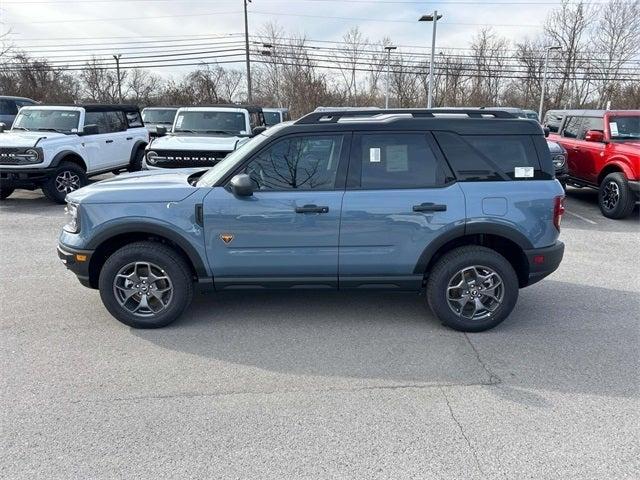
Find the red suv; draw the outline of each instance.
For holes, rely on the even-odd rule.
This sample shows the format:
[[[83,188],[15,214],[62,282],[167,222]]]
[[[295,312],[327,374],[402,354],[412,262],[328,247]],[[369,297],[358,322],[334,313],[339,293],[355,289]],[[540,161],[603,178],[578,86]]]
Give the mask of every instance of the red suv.
[[[580,187],[590,187],[599,189],[599,205],[604,216],[611,218],[623,218],[630,215],[638,198],[640,187],[640,110],[568,110],[562,112],[564,116],[557,134],[551,134],[550,139],[561,144],[568,151],[568,184]]]

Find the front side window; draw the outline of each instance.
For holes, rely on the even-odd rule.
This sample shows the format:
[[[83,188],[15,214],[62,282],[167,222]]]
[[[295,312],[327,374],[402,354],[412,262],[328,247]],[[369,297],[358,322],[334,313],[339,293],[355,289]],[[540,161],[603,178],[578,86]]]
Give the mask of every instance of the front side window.
[[[617,116],[609,118],[609,126],[612,140],[636,140],[640,139],[640,116]]]
[[[337,170],[340,159],[344,137],[340,135],[324,135],[320,136],[298,136],[281,139],[261,152],[248,164],[244,172],[251,177],[256,190],[331,190],[335,188]]]
[[[175,120],[173,132],[178,133],[192,133],[242,135],[247,135],[251,133],[247,130],[245,113],[239,112],[209,111],[184,111],[178,113]]]
[[[603,118],[599,117],[584,117],[583,120],[582,126],[579,138],[584,139],[586,132],[590,130],[595,130],[600,131],[604,133],[604,122]]]
[[[265,122],[267,126],[271,126],[280,123],[280,113],[278,112],[264,112]]]
[[[14,115],[16,114],[18,109],[15,102],[12,100],[4,99],[0,99],[0,115]]]
[[[446,169],[436,158],[427,141],[425,133],[395,133],[393,134],[368,134],[356,135],[354,141],[354,151],[359,152],[355,160],[359,163],[361,171],[360,185],[361,189],[400,189],[421,188],[445,185],[451,178]]]
[[[20,130],[45,131],[52,131],[66,133],[77,132],[79,121],[79,112],[66,110],[34,109],[23,109],[17,116],[12,128]]]

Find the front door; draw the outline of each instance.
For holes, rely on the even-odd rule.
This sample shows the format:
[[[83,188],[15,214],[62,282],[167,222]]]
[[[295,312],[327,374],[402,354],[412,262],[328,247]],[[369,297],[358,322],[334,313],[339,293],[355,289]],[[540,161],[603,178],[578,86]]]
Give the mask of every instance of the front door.
[[[354,134],[349,169],[349,179],[343,201],[340,240],[339,267],[339,288],[379,287],[417,290],[421,287],[425,266],[420,266],[422,254],[436,238],[454,230],[464,230],[465,200],[461,188],[453,181],[453,177],[430,133],[420,132],[379,133]]]
[[[277,139],[262,149],[235,172],[249,174],[254,184],[254,194],[249,197],[235,197],[226,186],[215,187],[204,199],[204,225],[208,260],[212,269],[216,288],[269,287],[295,288],[312,285],[331,288],[337,288],[339,227],[341,206],[344,193],[344,174],[349,137],[343,134],[327,135],[293,135]]]

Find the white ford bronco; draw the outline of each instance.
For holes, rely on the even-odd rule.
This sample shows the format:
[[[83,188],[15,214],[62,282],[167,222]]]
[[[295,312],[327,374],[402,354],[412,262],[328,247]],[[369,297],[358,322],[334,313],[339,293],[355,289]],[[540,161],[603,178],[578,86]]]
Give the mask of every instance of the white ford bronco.
[[[164,168],[208,167],[216,164],[250,137],[266,129],[264,116],[261,107],[235,105],[220,105],[178,108],[170,133],[160,126],[156,130],[156,137],[147,148],[145,163],[147,169]]]
[[[9,197],[17,188],[32,190],[41,188],[48,199],[63,204],[67,194],[86,185],[90,176],[108,172],[117,173],[122,170],[136,171],[141,169],[145,148],[149,141],[149,134],[143,124],[138,107],[129,105],[38,106],[21,107],[10,131],[0,134],[0,200]]]

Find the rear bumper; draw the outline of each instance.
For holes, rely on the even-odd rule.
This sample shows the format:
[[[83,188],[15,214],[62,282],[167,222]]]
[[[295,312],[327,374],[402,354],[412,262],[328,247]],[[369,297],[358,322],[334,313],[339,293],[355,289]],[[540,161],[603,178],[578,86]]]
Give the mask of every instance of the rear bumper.
[[[562,261],[565,247],[563,242],[557,241],[554,245],[543,248],[527,250],[524,251],[529,265],[529,275],[528,282],[523,286],[528,286],[538,282],[555,271],[559,266]]]
[[[64,265],[75,274],[82,285],[89,288],[92,288],[90,283],[89,268],[90,261],[93,251],[87,250],[82,250],[74,249],[62,244],[58,244],[57,250],[58,256]]]
[[[30,189],[37,188],[49,179],[55,173],[56,169],[54,168],[32,168],[10,169],[0,167],[0,180],[3,184],[7,184],[14,188],[23,188]]]

